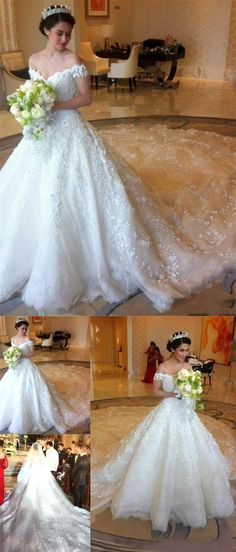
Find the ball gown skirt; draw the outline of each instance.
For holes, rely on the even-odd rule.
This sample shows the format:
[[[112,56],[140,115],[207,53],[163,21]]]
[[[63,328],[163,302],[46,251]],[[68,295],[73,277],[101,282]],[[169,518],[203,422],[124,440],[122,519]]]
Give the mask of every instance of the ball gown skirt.
[[[90,517],[89,512],[74,506],[61,489],[46,465],[42,451],[32,453],[31,451],[18,476],[17,484],[13,490],[7,497],[4,503],[0,508],[0,524],[1,552],[19,552],[22,548],[24,542],[24,552],[73,552],[90,552]]]
[[[8,465],[7,455],[2,459],[1,457],[0,462],[0,506],[4,501],[4,469],[6,469]]]
[[[204,527],[208,518],[228,516],[232,514],[234,507],[229,484],[229,467],[216,442],[194,411],[193,402],[185,399],[164,398],[136,428],[120,445],[114,456],[111,451],[108,459],[92,470],[92,507],[94,511],[111,506],[113,518],[137,517],[144,520],[150,519],[154,530],[167,531],[169,519],[193,527]],[[167,391],[174,391],[173,377],[166,374],[161,374],[163,389]]]
[[[45,380],[37,366],[26,356],[31,354],[34,346],[30,340],[20,345],[16,345],[22,350],[22,356],[17,364],[16,368],[9,367],[7,372],[0,381],[0,431],[12,433],[37,433],[45,432],[54,427],[59,433],[63,433],[67,430],[73,429],[80,423],[86,423],[89,418],[89,400],[88,391],[85,396],[83,393],[83,384],[81,381],[81,390],[79,384],[75,390],[75,397],[71,397],[70,402],[61,397],[55,389],[53,384]]]
[[[114,134],[104,131],[106,146],[101,138],[76,110],[61,110],[54,113],[41,140],[36,142],[26,134],[1,170],[0,203],[0,302],[4,302],[16,293],[20,293],[25,304],[45,313],[66,312],[77,302],[91,302],[100,296],[110,303],[119,301],[141,289],[159,311],[165,311],[172,303],[223,278],[226,272],[235,266],[236,241],[234,227],[236,203],[235,198],[233,139],[195,131],[172,131],[163,127],[157,131],[141,132],[136,136],[136,126],[117,129]],[[75,96],[77,89],[76,79],[87,77],[86,68],[81,64],[51,76],[46,80],[55,88],[59,100],[67,100]],[[30,78],[39,79],[43,77],[32,68]]]

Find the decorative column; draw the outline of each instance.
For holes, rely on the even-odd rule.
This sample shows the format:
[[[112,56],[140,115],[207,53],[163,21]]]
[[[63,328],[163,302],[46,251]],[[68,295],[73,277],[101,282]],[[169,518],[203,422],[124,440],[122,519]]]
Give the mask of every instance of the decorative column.
[[[0,25],[1,29],[0,42],[0,51],[3,52],[9,51],[13,51],[18,49],[18,45],[16,31],[15,11],[14,6],[14,0],[0,0]]]

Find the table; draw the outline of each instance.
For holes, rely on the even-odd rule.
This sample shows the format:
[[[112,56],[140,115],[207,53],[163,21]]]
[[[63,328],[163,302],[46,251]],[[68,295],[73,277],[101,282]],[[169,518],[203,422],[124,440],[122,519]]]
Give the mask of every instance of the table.
[[[149,49],[144,49],[144,51],[139,54],[138,59],[138,66],[146,70],[148,66],[155,64],[157,62],[162,62],[171,61],[171,67],[169,73],[164,80],[160,73],[158,74],[157,79],[158,82],[163,85],[168,82],[173,81],[176,73],[178,60],[185,58],[185,48],[180,43],[173,51],[173,53],[165,47],[157,47],[153,50]],[[119,59],[124,60],[129,58],[130,52],[130,48],[124,49],[113,49],[96,51],[96,55],[102,58]]]

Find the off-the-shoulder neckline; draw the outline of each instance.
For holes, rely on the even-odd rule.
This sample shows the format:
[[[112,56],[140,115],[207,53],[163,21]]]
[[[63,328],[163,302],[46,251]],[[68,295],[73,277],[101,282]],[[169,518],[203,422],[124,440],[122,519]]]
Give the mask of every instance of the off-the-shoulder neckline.
[[[77,67],[83,66],[84,64],[82,63],[80,64],[76,64],[69,68],[65,69],[62,71],[58,71],[46,78],[36,69],[32,67],[29,68],[29,71],[33,71],[35,72],[46,82],[50,79],[56,75],[65,73],[66,72],[71,71]]]
[[[32,340],[28,339],[29,340],[22,342],[24,343],[16,344],[12,339],[11,342],[13,344],[17,347],[19,347],[21,345],[32,342]]]

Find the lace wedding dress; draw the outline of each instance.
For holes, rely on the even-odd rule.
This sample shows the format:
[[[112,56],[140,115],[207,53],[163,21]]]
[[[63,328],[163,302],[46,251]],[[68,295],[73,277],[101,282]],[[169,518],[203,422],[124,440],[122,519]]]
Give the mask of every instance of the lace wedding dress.
[[[27,357],[32,355],[33,349],[33,341],[29,340],[16,347],[20,348],[22,355],[15,368],[9,367],[6,373],[0,381],[0,431],[6,431],[10,433],[38,433],[45,432],[54,427],[59,433],[63,433],[67,430],[72,429],[80,423],[88,422],[89,416],[89,393],[83,394],[84,385],[81,381],[81,390],[78,384],[75,391],[75,397],[71,397],[65,400],[58,394],[53,384],[45,380],[37,366]]]
[[[233,511],[234,505],[229,486],[229,467],[216,442],[203,424],[194,410],[194,401],[174,398],[164,398],[136,428],[131,434],[122,441],[116,453],[110,453],[105,463],[100,461],[100,465],[92,470],[92,510],[97,510],[111,506],[113,518],[127,518],[131,516],[143,519],[150,519],[155,530],[167,531],[169,519],[193,527],[204,527],[208,518],[229,516]],[[173,377],[167,374],[157,374],[162,381],[164,391],[173,391],[175,387]]]
[[[25,462],[18,476],[17,484],[0,507],[0,524],[1,552],[19,552],[23,545],[24,552],[78,552],[90,552],[90,516],[88,512],[73,505],[63,492],[46,465],[44,454],[38,445],[33,445]]]
[[[37,142],[25,135],[3,168],[1,176],[0,197],[0,302],[7,301],[14,293],[21,293],[24,303],[46,313],[67,311],[78,302],[91,302],[100,296],[110,303],[121,300],[140,288],[160,312],[168,309],[172,302],[223,278],[227,270],[233,268],[236,243],[234,228],[235,212],[235,200],[233,139],[188,131],[171,131],[162,127],[157,134],[156,140],[154,130],[136,136],[134,126],[116,129],[113,140],[111,132],[104,132],[106,147],[100,137],[76,110],[61,110],[54,113],[42,139]],[[59,101],[69,99],[76,94],[76,78],[83,78],[88,74],[82,64],[53,75],[46,80],[56,89]],[[32,79],[43,78],[35,69],[30,72]]]

